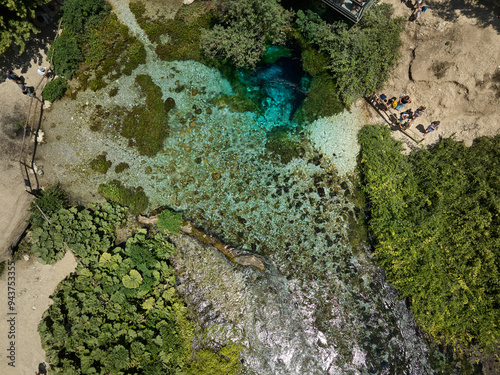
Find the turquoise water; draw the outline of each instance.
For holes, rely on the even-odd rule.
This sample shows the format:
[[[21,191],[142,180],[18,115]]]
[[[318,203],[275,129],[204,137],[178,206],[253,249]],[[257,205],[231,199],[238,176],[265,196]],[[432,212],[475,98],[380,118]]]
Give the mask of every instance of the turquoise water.
[[[306,328],[299,335],[306,350],[282,354],[303,363],[313,362],[318,364],[311,374],[377,373],[382,374],[426,374],[432,372],[427,362],[427,351],[403,302],[397,300],[396,295],[370,257],[369,248],[353,249],[349,242],[349,217],[356,219],[358,214],[351,201],[353,187],[346,174],[353,173],[358,149],[356,134],[364,119],[359,109],[299,127],[292,119],[307,86],[307,80],[292,57],[282,58],[240,77],[248,86],[247,94],[261,107],[258,113],[235,113],[212,105],[211,100],[219,95],[232,93],[231,86],[217,70],[192,61],[166,63],[159,60],[142,30],[138,29],[128,8],[116,1],[115,7],[122,22],[127,23],[145,45],[148,52],[147,62],[130,77],[124,77],[96,95],[87,93],[89,102],[76,117],[71,127],[83,135],[72,144],[75,153],[90,160],[103,151],[113,163],[127,162],[131,168],[117,175],[112,167],[105,176],[91,176],[96,186],[105,180],[120,179],[128,187],[142,186],[150,199],[151,207],[166,206],[184,213],[185,217],[234,247],[265,255],[286,279],[279,284],[292,294],[285,311],[295,314],[294,320],[301,320]],[[134,79],[136,74],[148,74],[162,90],[164,99],[171,97],[177,102],[169,120],[170,133],[161,152],[153,158],[142,157],[114,132],[111,123],[105,137],[91,134],[87,121],[96,103],[107,108],[117,104],[128,107],[140,101]],[[284,164],[276,155],[265,150],[272,130],[277,128],[289,131],[289,136],[301,150],[300,155]],[[249,357],[275,350],[263,341],[260,349],[243,353],[247,363],[263,363],[270,358]],[[285,324],[276,325],[282,327],[280,351],[298,334]],[[272,310],[256,317],[254,323],[276,319]],[[119,89],[118,96],[110,98],[107,92],[115,86]],[[88,178],[73,177],[70,189]],[[283,365],[281,374],[300,374]]]

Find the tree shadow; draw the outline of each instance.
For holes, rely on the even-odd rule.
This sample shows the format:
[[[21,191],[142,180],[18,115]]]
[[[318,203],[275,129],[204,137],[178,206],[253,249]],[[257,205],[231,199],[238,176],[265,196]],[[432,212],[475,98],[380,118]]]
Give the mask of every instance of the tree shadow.
[[[31,35],[31,39],[27,42],[25,51],[21,54],[19,54],[19,47],[15,45],[11,46],[6,52],[0,55],[0,64],[4,70],[7,69],[11,69],[20,76],[22,73],[26,73],[31,65],[42,65],[43,61],[42,50],[45,55],[50,45],[54,40],[57,32],[58,24],[58,17],[40,30],[40,33]],[[6,79],[5,74],[0,74],[0,82],[4,82]]]
[[[463,15],[469,18],[476,18],[478,26],[483,27],[492,26],[495,30],[500,31],[500,20],[497,16],[500,12],[500,6],[493,0],[481,0],[477,1],[471,0],[452,0],[443,2],[434,0],[429,0],[428,3],[434,14],[435,14],[444,20],[450,22],[456,21],[458,17],[457,10],[460,10],[459,14]]]

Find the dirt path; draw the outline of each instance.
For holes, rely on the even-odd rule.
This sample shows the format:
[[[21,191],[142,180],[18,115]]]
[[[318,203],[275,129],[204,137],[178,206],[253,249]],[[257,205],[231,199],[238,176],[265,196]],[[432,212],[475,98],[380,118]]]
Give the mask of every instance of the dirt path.
[[[76,266],[76,262],[72,253],[68,251],[63,259],[54,265],[43,265],[32,258],[27,261],[22,259],[9,267],[0,279],[0,318],[2,322],[0,326],[0,347],[2,351],[0,358],[0,374],[17,375],[33,375],[38,368],[38,364],[45,361],[45,353],[41,346],[40,338],[37,329],[43,313],[50,305],[52,301],[49,297],[56,287]],[[8,283],[12,284],[10,289]]]
[[[415,110],[422,105],[426,107],[426,113],[414,125],[410,133],[418,139],[422,139],[422,132],[431,122],[437,120],[441,122],[439,129],[425,137],[422,143],[427,146],[434,143],[441,137],[452,137],[471,145],[474,138],[482,136],[492,136],[500,133],[500,20],[497,16],[498,12],[494,12],[474,3],[465,3],[461,0],[428,0],[428,9],[417,22],[407,22],[405,32],[403,36],[404,44],[401,51],[402,56],[382,92],[391,97],[405,93],[412,98],[413,103],[404,107]],[[393,5],[396,16],[409,17],[412,11],[398,0],[382,0]],[[409,149],[414,149],[416,144],[400,132],[396,131],[393,136],[404,141]],[[372,122],[380,124],[380,118],[373,110],[369,110]]]

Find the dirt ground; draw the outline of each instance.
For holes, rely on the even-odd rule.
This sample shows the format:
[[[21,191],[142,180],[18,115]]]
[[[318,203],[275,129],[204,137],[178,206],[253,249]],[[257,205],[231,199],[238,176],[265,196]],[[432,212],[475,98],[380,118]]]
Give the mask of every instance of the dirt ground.
[[[498,134],[500,129],[500,20],[496,13],[464,0],[428,0],[429,8],[417,22],[407,22],[401,59],[382,91],[390,97],[404,93],[411,96],[413,103],[404,107],[415,109],[420,105],[427,106],[426,112],[406,135],[396,129],[393,133],[395,137],[404,141],[408,150],[420,147],[414,140],[421,141],[423,145],[432,145],[441,137],[454,136],[456,140],[463,140],[469,146],[475,137]],[[50,303],[49,296],[60,281],[75,268],[76,262],[69,252],[63,260],[52,266],[44,266],[33,260],[19,260],[15,266],[16,368],[9,367],[6,355],[0,356],[0,374],[34,374],[39,363],[44,361],[44,354],[37,331],[37,326],[44,311]],[[31,196],[25,192],[25,185],[18,162],[19,158],[20,137],[15,137],[16,123],[25,121],[28,100],[13,82],[4,82],[4,75],[0,74],[0,99],[3,105],[0,109],[0,259],[5,259],[7,250],[13,240],[23,229]],[[36,86],[40,79],[36,71],[38,66],[47,64],[45,54],[48,44],[54,38],[56,27],[52,25],[43,30],[30,44],[26,52],[20,56],[9,54],[0,56],[1,69],[12,69],[19,75],[23,75],[29,85]],[[5,323],[10,317],[8,307],[8,276],[6,272],[0,279],[0,318]],[[10,346],[8,336],[9,325],[3,323],[0,327],[0,348],[4,354]],[[394,5],[396,16],[409,17],[412,11],[398,0],[383,0]],[[367,122],[381,123],[383,118],[367,104],[361,101],[367,112]],[[442,121],[439,129],[423,138],[422,133],[426,126],[436,120]]]
[[[395,137],[403,141],[408,149],[416,149],[417,143],[411,137],[422,144],[428,146],[438,141],[440,137],[452,137],[470,146],[474,138],[482,136],[492,136],[500,133],[500,25],[499,10],[489,10],[473,2],[465,2],[461,0],[427,0],[428,10],[415,22],[407,22],[403,36],[404,44],[401,50],[401,58],[381,92],[390,97],[406,94],[411,97],[413,103],[405,105],[404,110],[410,108],[414,111],[420,106],[426,106],[426,112],[407,133],[410,137],[398,131],[393,132]],[[399,0],[383,0],[393,5],[395,15],[407,19],[413,11]],[[423,131],[433,121],[441,121],[439,129],[423,137]],[[381,117],[370,107],[368,113],[371,123],[381,123]],[[390,113],[397,114],[397,110]]]

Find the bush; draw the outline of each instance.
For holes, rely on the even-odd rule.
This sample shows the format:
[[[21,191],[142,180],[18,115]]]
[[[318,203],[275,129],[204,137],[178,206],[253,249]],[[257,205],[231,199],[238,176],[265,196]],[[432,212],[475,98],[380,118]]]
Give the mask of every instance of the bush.
[[[114,180],[109,183],[99,185],[98,191],[107,199],[117,203],[123,206],[129,207],[131,213],[135,215],[142,213],[148,208],[149,200],[141,187],[135,188],[126,188],[119,180]]]
[[[68,85],[65,79],[61,77],[59,77],[47,83],[43,90],[42,95],[44,100],[49,100],[47,101],[53,102],[63,97],[65,93],[68,88]]]
[[[64,32],[58,37],[54,41],[49,48],[47,55],[49,59],[53,58],[54,70],[55,74],[66,78],[71,79],[78,69],[79,63],[83,60],[83,56],[76,38],[74,34],[62,31]]]
[[[57,211],[52,213],[49,217],[50,222],[44,221],[32,230],[32,241],[31,252],[36,255],[41,263],[48,264],[52,264],[63,258],[66,252],[66,248],[65,243],[78,257],[84,257],[100,248],[102,252],[114,243],[114,231],[115,227],[121,224],[124,219],[124,208],[114,206],[106,204],[101,207],[94,210],[86,209],[80,210],[74,207],[68,209],[62,208]]]
[[[333,79],[326,74],[324,74],[313,78],[310,86],[307,92],[307,96],[301,106],[297,111],[293,119],[298,122],[305,121],[313,121],[320,117],[332,116],[333,115],[343,111],[344,107],[339,97],[339,93],[336,85]]]
[[[381,4],[370,8],[358,24],[350,28],[346,22],[335,22],[330,24],[324,21],[315,13],[311,11],[298,11],[296,24],[300,32],[311,47],[315,46],[316,50],[328,57],[326,68],[333,78],[343,101],[348,105],[361,96],[366,95],[378,89],[387,78],[390,70],[399,56],[399,47],[403,44],[400,35],[404,28],[404,20],[400,18],[391,18],[393,8],[388,4]],[[318,71],[319,65],[310,66],[311,61],[305,61],[311,70]]]
[[[408,298],[417,323],[428,333],[442,342],[457,346],[473,344],[487,350],[497,350],[500,339],[500,311],[498,307],[500,292],[500,274],[498,267],[500,260],[500,218],[498,214],[500,206],[500,169],[497,164],[500,159],[500,136],[493,138],[480,138],[469,148],[450,139],[443,139],[431,150],[424,149],[409,156],[402,155],[402,146],[392,138],[388,129],[375,126],[366,126],[360,133],[362,152],[361,164],[368,196],[372,205],[370,227],[376,239],[374,256],[383,266],[389,280],[400,291],[403,298]]]
[[[285,30],[290,26],[292,14],[284,9],[277,0],[228,0],[221,3],[219,18],[222,22],[209,30],[203,30],[200,41],[204,53],[211,58],[227,59],[237,67],[254,68],[263,57],[267,44],[279,45],[284,43],[286,38]]]
[[[55,184],[45,190],[42,190],[40,194],[31,204],[29,210],[31,214],[30,220],[33,226],[36,227],[40,226],[54,213],[65,207],[67,203],[67,198],[65,192],[61,188],[59,184]],[[43,211],[43,214],[39,211]]]
[[[64,28],[75,33],[82,33],[92,28],[96,27],[100,20],[108,14],[111,8],[106,0],[66,0],[63,4],[61,8],[63,14],[62,19]]]
[[[173,234],[178,234],[182,225],[183,221],[183,217],[182,213],[172,211],[167,209],[161,212],[158,216],[158,227],[163,230],[169,232]]]
[[[43,347],[54,374],[179,374],[190,354],[194,324],[187,319],[187,309],[175,290],[174,268],[167,263],[174,249],[162,236],[148,237],[142,230],[133,237],[128,239],[124,247],[114,247],[111,236],[105,245],[97,247],[88,246],[85,255],[78,255],[79,265],[76,271],[60,283],[52,296],[53,304],[46,310],[38,327]],[[107,232],[102,226],[96,223],[96,233]],[[70,230],[73,223],[63,224],[66,230]],[[70,240],[63,235],[64,242]]]

